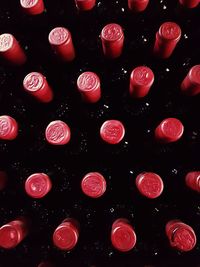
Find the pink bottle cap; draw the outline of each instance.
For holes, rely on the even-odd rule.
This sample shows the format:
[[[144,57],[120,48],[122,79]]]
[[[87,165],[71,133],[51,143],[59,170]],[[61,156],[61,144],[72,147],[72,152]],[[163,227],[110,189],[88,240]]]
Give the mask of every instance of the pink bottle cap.
[[[124,34],[121,26],[117,24],[113,23],[109,24],[108,24],[102,29],[101,36],[103,51],[105,55],[106,56],[112,58],[116,58],[120,56],[122,52],[124,43]]]
[[[135,232],[133,228],[128,222],[127,220],[120,219],[113,223],[112,227],[111,236],[111,240],[113,247],[122,252],[125,252],[129,251],[134,248],[134,247],[136,243],[136,236]]]
[[[53,241],[55,246],[62,250],[68,250],[68,251],[74,248],[76,245],[78,241],[79,235],[79,231],[75,224],[72,224],[74,223],[70,221],[66,221],[59,225],[54,232],[53,237]]]
[[[53,100],[53,93],[47,82],[45,77],[40,73],[36,72],[30,72],[24,79],[23,84],[24,90],[25,90],[41,102],[47,103]]]
[[[66,61],[72,61],[75,57],[75,52],[71,36],[71,34],[66,28],[62,27],[56,27],[49,33],[49,37],[48,38],[51,45],[54,51],[61,60]]]
[[[154,81],[154,75],[151,69],[147,67],[143,66],[138,66],[140,67],[136,67],[132,72],[130,78],[130,88],[129,90],[132,97],[137,97],[135,98],[143,97],[147,95]]]
[[[116,120],[108,120],[104,122],[100,129],[100,135],[102,139],[103,140],[108,143],[111,144],[117,144],[121,142],[124,137],[125,133],[125,129],[123,125],[120,121]]]
[[[185,178],[186,185],[193,190],[194,190],[199,193],[200,193],[200,171],[195,171],[187,173],[186,177]]]
[[[152,199],[159,197],[162,193],[164,188],[164,185],[162,180],[160,176],[155,173],[149,172],[145,172],[140,174],[136,177],[136,185],[140,193],[146,197]]]
[[[47,195],[50,190],[51,190],[52,186],[51,180],[50,180],[49,176],[43,173],[35,173],[28,177],[25,183],[25,190],[28,195],[33,198],[42,198],[46,195]]]
[[[2,190],[6,187],[7,181],[7,175],[5,171],[0,171],[0,192]]]
[[[187,75],[183,81],[181,85],[181,89],[184,93],[192,96],[196,95],[200,93],[200,65],[196,65],[192,67]]]
[[[18,125],[15,119],[9,116],[5,115],[1,116],[0,117],[0,140],[13,140],[17,137],[18,133]]]
[[[82,97],[85,102],[94,103],[100,100],[101,96],[101,91],[100,80],[98,76],[95,73],[91,72],[83,72],[78,78],[77,83],[77,87],[82,96]]]
[[[65,122],[58,120],[54,121],[52,121],[47,127],[45,133],[46,140],[51,144],[54,145],[63,145],[67,144],[70,140],[71,136],[71,132],[69,127]]]
[[[92,7],[93,9],[96,3],[96,0],[75,0],[76,5],[79,10],[83,11],[87,11],[92,9]]]
[[[105,192],[106,190],[106,181],[105,179],[100,173],[96,172],[92,172],[87,174],[83,177],[81,184],[81,187],[84,194],[92,198],[98,198],[102,196]]]
[[[200,2],[199,0],[179,0],[180,4],[182,4],[184,7],[189,8],[194,8],[198,6]]]
[[[141,12],[145,10],[146,9],[149,2],[149,0],[128,0],[128,5],[129,9],[135,12]]]
[[[20,2],[21,6],[25,13],[26,13],[30,15],[36,15],[40,14],[44,12],[44,4],[43,0],[20,0]]]
[[[155,132],[155,136],[156,140],[160,142],[167,143],[178,141],[182,136],[184,131],[184,127],[180,120],[179,120],[175,118],[168,118],[164,120],[163,120],[156,129]]]
[[[5,33],[0,35],[0,56],[1,56],[6,60],[12,64],[15,65],[23,65],[26,61],[26,56],[24,52],[17,41],[13,35],[8,33]]]

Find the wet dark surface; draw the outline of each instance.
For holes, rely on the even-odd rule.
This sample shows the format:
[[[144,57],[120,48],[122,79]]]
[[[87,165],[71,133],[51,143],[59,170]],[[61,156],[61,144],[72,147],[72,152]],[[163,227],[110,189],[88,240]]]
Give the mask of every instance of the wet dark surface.
[[[20,124],[20,132],[18,138],[11,142],[0,142],[0,169],[7,170],[9,177],[9,185],[0,195],[0,225],[24,214],[32,220],[32,227],[29,236],[15,249],[10,251],[0,250],[0,267],[21,266],[36,266],[42,259],[51,259],[57,267],[101,266],[145,266],[149,265],[162,266],[198,266],[200,259],[200,196],[186,188],[183,178],[188,171],[200,169],[200,126],[199,122],[200,108],[200,97],[187,97],[181,95],[179,88],[181,82],[191,67],[200,63],[200,7],[192,10],[183,10],[177,1],[152,1],[145,12],[138,14],[129,13],[126,1],[98,1],[97,6],[92,12],[78,14],[72,0],[45,1],[47,13],[34,17],[22,15],[18,1],[0,0],[0,33],[10,32],[15,35],[25,49],[29,59],[25,66],[16,68],[8,66],[1,60],[0,65],[0,114],[13,116]],[[166,221],[179,218],[193,227],[199,239],[193,252],[183,253],[173,251],[169,246],[164,232]],[[172,56],[167,60],[156,59],[152,54],[152,49],[156,32],[161,23],[167,21],[178,22],[182,30],[182,38]],[[76,59],[73,63],[65,64],[58,62],[53,55],[48,43],[48,33],[55,26],[64,26],[71,31],[77,53]],[[124,29],[126,41],[123,54],[118,60],[107,61],[102,54],[99,34],[104,25],[111,22],[119,23]],[[52,233],[59,223],[68,216],[76,218],[81,224],[80,238],[77,247],[72,252],[61,252],[52,245]],[[134,226],[138,239],[136,247],[129,253],[119,253],[113,249],[110,243],[110,233],[112,222],[119,217],[127,217]],[[40,71],[46,76],[54,91],[56,99],[50,104],[40,104],[22,90],[22,80],[29,71]],[[139,65],[148,65],[155,73],[155,82],[148,96],[140,100],[131,100],[128,93],[129,77],[132,69]],[[76,89],[76,78],[85,70],[95,71],[101,78],[103,97],[99,104],[87,105],[83,103]],[[154,144],[153,131],[160,121],[167,117],[175,117],[180,119],[185,127],[183,138],[176,143],[167,145]],[[165,188],[161,197],[154,200],[143,199],[136,190],[135,178],[141,171],[154,171],[163,178]],[[53,183],[53,190],[42,200],[33,200],[24,193],[24,182],[28,175],[40,171],[49,174]],[[103,198],[95,200],[86,198],[80,190],[80,180],[89,171],[99,171],[104,175],[108,183],[107,192]],[[70,144],[62,147],[54,147],[47,144],[44,139],[45,129],[49,122],[58,119],[65,121],[71,127],[72,137]],[[99,137],[100,126],[107,119],[119,119],[125,124],[126,135],[122,144],[113,147],[103,144]]]

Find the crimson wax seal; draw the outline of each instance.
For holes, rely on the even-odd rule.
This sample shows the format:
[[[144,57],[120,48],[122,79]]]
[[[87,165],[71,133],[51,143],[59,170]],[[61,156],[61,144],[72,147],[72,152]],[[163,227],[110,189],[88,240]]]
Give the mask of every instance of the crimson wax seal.
[[[188,225],[178,220],[172,220],[167,223],[165,228],[167,237],[168,237],[171,247],[172,247],[180,251],[182,251],[186,252],[191,250],[195,247],[196,243],[196,236],[194,230]]]
[[[70,140],[71,136],[71,132],[69,127],[65,122],[58,120],[54,121],[52,121],[47,127],[45,133],[46,140],[51,144],[54,145],[63,145],[67,144]]]
[[[1,247],[5,249],[10,249],[15,248],[18,244],[22,242],[22,240],[26,237],[28,230],[27,222],[24,218],[20,218],[20,219],[15,220],[8,223],[4,225],[0,228],[0,247]]]
[[[78,223],[73,219],[66,219],[58,226],[54,232],[53,237],[53,242],[56,247],[62,250],[64,250],[68,251],[73,249],[76,245],[78,241],[79,235],[79,230]]]
[[[75,51],[74,46],[72,40],[71,33],[66,28],[62,27],[55,27],[49,34],[49,42],[52,47],[52,48],[59,58],[64,61],[72,61],[75,57]]]
[[[46,103],[50,102],[53,98],[53,94],[52,90],[48,84],[47,80],[46,79],[41,73],[35,72],[30,72],[24,79],[23,84],[24,90],[25,90],[31,95],[35,97],[38,101]]]
[[[193,96],[199,94],[200,92],[200,65],[196,65],[192,67],[187,75],[183,81],[181,85],[181,89],[183,93]]]
[[[184,7],[189,8],[193,8],[197,7],[200,2],[199,0],[179,0],[180,4],[182,4]]]
[[[101,96],[101,91],[100,80],[98,76],[95,73],[91,72],[83,72],[78,78],[77,83],[77,87],[82,96],[83,100],[86,102],[90,103],[94,103],[100,100]]]
[[[105,192],[106,190],[106,181],[105,179],[100,173],[96,172],[92,172],[87,174],[83,177],[81,184],[81,187],[84,194],[92,198],[98,198],[102,196]]]
[[[156,38],[154,48],[154,53],[160,57],[161,58],[166,58],[170,57],[174,50],[181,37],[181,29],[178,24],[177,24],[173,22],[165,22],[160,26],[159,30],[156,34]]]
[[[45,8],[44,5],[44,4],[43,0],[20,0],[20,3],[22,8],[24,12],[30,15],[37,15],[43,13]]]
[[[151,69],[147,67],[143,66],[138,66],[140,67],[136,67],[132,72],[130,78],[130,84],[129,91],[131,96],[137,98],[143,97],[147,95],[154,81],[154,75]]]
[[[0,171],[0,191],[4,189],[6,187],[7,179],[7,175],[5,171]]]
[[[193,190],[199,193],[200,193],[200,171],[194,171],[187,173],[187,174],[185,178],[186,185]]]
[[[128,5],[129,9],[135,12],[140,12],[145,10],[146,9],[149,2],[149,0],[128,0]]]
[[[184,127],[180,120],[179,120],[175,118],[167,118],[162,121],[155,130],[155,136],[156,140],[160,142],[167,143],[178,141],[182,136],[184,131]]]
[[[18,125],[15,119],[9,116],[5,115],[1,116],[0,117],[0,140],[13,140],[17,137],[18,133]]]
[[[102,139],[103,140],[108,143],[111,144],[117,144],[121,142],[124,137],[125,133],[125,129],[123,125],[120,121],[116,120],[108,120],[104,122],[100,129],[100,135]]]
[[[13,35],[8,33],[5,33],[0,35],[0,56],[10,63],[14,65],[23,65],[26,61],[26,56],[23,50]]]
[[[162,194],[164,186],[163,182],[160,176],[155,173],[149,172],[145,172],[140,174],[136,177],[136,185],[140,193],[146,197],[152,199],[159,197]]]
[[[106,56],[110,58],[116,58],[120,56],[122,52],[124,43],[124,34],[121,26],[117,24],[113,23],[107,25],[102,29],[101,36],[103,51],[105,55]]]
[[[49,176],[43,173],[35,173],[28,177],[25,183],[25,190],[28,195],[33,198],[42,198],[46,195],[47,195],[50,190],[51,190],[52,186],[51,180],[50,180]]]
[[[90,10],[95,6],[96,2],[96,0],[75,0],[76,5],[78,9],[82,11],[86,11]]]
[[[122,252],[126,252],[129,251],[134,248],[134,247],[136,243],[136,236],[135,232],[133,228],[130,224],[128,220],[122,218],[115,221],[112,226],[111,235],[111,240],[113,247]]]

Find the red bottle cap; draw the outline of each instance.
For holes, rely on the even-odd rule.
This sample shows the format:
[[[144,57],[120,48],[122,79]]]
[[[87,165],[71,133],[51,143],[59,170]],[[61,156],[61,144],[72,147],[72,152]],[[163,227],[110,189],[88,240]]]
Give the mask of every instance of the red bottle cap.
[[[45,6],[44,8],[44,4],[43,0],[20,0],[20,2],[21,6],[25,13],[29,14],[30,15],[37,15],[43,13]]]
[[[83,72],[78,78],[77,83],[77,87],[82,96],[83,100],[86,102],[90,103],[94,103],[100,100],[101,96],[101,91],[100,80],[98,76],[95,73],[91,72]]]
[[[160,142],[167,143],[178,141],[182,136],[184,131],[184,127],[180,120],[179,120],[175,118],[167,118],[161,122],[155,130],[155,136],[156,140]]]
[[[105,193],[106,189],[106,181],[105,179],[100,173],[96,172],[93,172],[86,174],[82,180],[81,185],[82,190],[84,194],[90,197],[94,198],[98,198],[102,196]]]
[[[79,10],[84,11],[90,10],[95,6],[96,2],[96,0],[75,0],[76,5]]]
[[[42,262],[37,266],[40,267],[53,267],[55,266],[51,263],[46,261]]]
[[[179,0],[180,4],[182,4],[184,7],[189,8],[193,8],[197,7],[200,2],[199,0]]]
[[[164,185],[162,180],[160,176],[155,173],[149,172],[145,172],[140,174],[136,177],[136,185],[140,193],[146,197],[152,199],[159,197],[162,193],[164,188]]]
[[[50,180],[49,176],[43,173],[35,173],[28,177],[25,183],[25,190],[28,195],[33,198],[42,198],[51,190],[52,186],[51,180]]]
[[[166,58],[170,57],[175,48],[181,37],[181,29],[178,24],[177,24],[173,22],[165,22],[160,26],[159,30],[156,35],[156,39],[154,47],[154,53],[158,55],[158,56],[162,58]]]
[[[200,93],[200,65],[196,65],[192,67],[187,75],[183,81],[181,85],[181,89],[185,94],[193,96],[194,95],[196,95]]]
[[[18,125],[15,119],[9,116],[5,115],[1,116],[0,117],[0,140],[13,140],[17,137],[18,133]]]
[[[128,5],[129,9],[135,12],[140,12],[145,10],[146,9],[149,2],[149,0],[128,0]]]
[[[186,175],[185,179],[186,183],[187,186],[193,190],[198,191],[196,192],[200,193],[200,171],[192,171],[194,172],[190,172]]]
[[[0,56],[2,57],[9,62],[14,65],[23,65],[26,61],[26,56],[23,50],[13,35],[8,33],[6,33],[0,35]]]
[[[124,137],[125,133],[125,129],[123,125],[120,121],[116,120],[108,120],[104,122],[100,129],[100,135],[102,139],[106,142],[110,144],[117,144],[121,142]]]
[[[111,240],[113,247],[122,252],[126,252],[132,250],[136,243],[136,235],[134,230],[127,220],[123,219],[119,219],[113,223],[112,227],[111,236]]]
[[[154,81],[154,75],[151,69],[147,67],[143,66],[138,66],[140,67],[136,67],[132,72],[130,78],[130,86],[129,90],[132,97],[134,97],[138,98],[143,97],[147,95]]]
[[[0,171],[0,191],[4,189],[6,186],[7,180],[7,176],[6,172],[2,171]]]
[[[58,226],[54,232],[53,237],[53,241],[55,246],[62,250],[69,250],[73,249],[76,245],[78,241],[79,235],[79,231],[75,224],[74,225],[73,221],[64,221],[63,223]]]
[[[171,220],[173,221],[168,222],[166,226],[166,234],[169,240],[171,246],[176,249],[180,251],[184,251],[186,252],[191,250],[195,247],[196,243],[196,236],[194,230],[188,225],[180,221],[176,220]]]
[[[27,226],[24,220],[16,220],[11,222],[10,222],[0,228],[0,247],[7,249],[11,249],[14,248],[26,237],[27,233]]]
[[[58,120],[54,121],[52,121],[47,127],[45,133],[46,140],[51,144],[54,145],[63,145],[67,144],[70,140],[71,136],[71,132],[69,127],[65,122]]]
[[[101,36],[103,51],[105,55],[106,56],[110,58],[116,58],[120,56],[122,52],[124,43],[124,34],[121,26],[117,24],[113,23],[107,25],[102,29]]]
[[[49,42],[52,47],[54,51],[61,60],[66,61],[72,61],[75,57],[75,53],[74,46],[72,41],[71,34],[66,28],[62,27],[55,27],[49,34]]]
[[[45,77],[40,73],[36,72],[30,72],[24,79],[23,84],[24,90],[25,90],[34,97],[41,102],[47,103],[53,100],[53,94],[52,90],[48,84]]]

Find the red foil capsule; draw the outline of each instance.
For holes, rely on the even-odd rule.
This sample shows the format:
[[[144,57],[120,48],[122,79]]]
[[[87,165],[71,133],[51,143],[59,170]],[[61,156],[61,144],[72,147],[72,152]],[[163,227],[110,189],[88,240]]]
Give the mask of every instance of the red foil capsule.
[[[129,9],[135,12],[141,12],[145,10],[146,9],[149,2],[149,0],[128,0],[128,5]]]
[[[23,50],[13,35],[8,33],[6,33],[0,35],[0,56],[10,63],[14,65],[23,65],[26,61],[26,56]]]
[[[156,140],[160,142],[167,143],[178,141],[182,136],[184,131],[184,127],[180,120],[179,120],[175,118],[167,118],[161,122],[155,130],[155,136]]]
[[[52,101],[53,97],[53,92],[46,79],[41,73],[35,72],[30,72],[24,79],[23,84],[24,90],[26,90],[29,94],[33,96],[39,101],[45,103]]]
[[[145,172],[140,174],[136,177],[136,185],[140,193],[144,196],[148,198],[153,199],[158,197],[162,194],[164,187],[163,181],[162,180],[160,176],[155,173],[149,172]]]
[[[5,171],[0,171],[0,192],[2,190],[6,187],[7,181],[7,175]]]
[[[100,80],[98,76],[95,73],[91,72],[83,72],[78,78],[77,83],[77,87],[84,101],[90,103],[95,103],[100,100],[101,96],[101,89]]]
[[[101,38],[104,55],[110,58],[115,58],[119,57],[122,53],[123,48],[124,44],[124,34],[121,26],[117,24],[113,23],[106,25],[102,30],[101,34]]]
[[[184,7],[189,8],[193,8],[197,7],[200,2],[199,0],[179,0],[180,4],[182,4]]]
[[[135,98],[138,98],[143,97],[147,95],[154,81],[154,75],[151,69],[147,67],[143,66],[138,66],[140,67],[136,67],[132,72],[130,78],[130,84],[129,91],[131,96]]]
[[[111,235],[111,241],[114,248],[122,252],[126,252],[129,251],[133,249],[136,243],[136,236],[135,232],[133,228],[130,224],[128,220],[122,218],[115,221],[112,226]]]
[[[190,172],[186,175],[185,180],[187,186],[193,190],[199,193],[200,193],[200,171],[192,171],[194,172]]]
[[[66,61],[72,61],[75,57],[75,51],[74,46],[72,40],[71,34],[66,28],[62,27],[55,27],[49,34],[49,42],[52,47],[52,48],[56,54],[61,60]]]
[[[17,137],[18,133],[18,125],[15,119],[9,116],[5,115],[1,116],[0,117],[0,140],[13,140]]]
[[[96,3],[96,0],[75,0],[76,5],[79,10],[83,11],[87,11],[92,9],[92,7],[93,9]]]
[[[81,187],[84,194],[92,198],[98,198],[102,196],[105,193],[106,189],[106,181],[105,179],[100,173],[96,172],[92,172],[87,174],[83,177],[83,178],[81,182]]]
[[[63,145],[67,144],[70,140],[71,136],[71,132],[69,127],[65,122],[58,120],[54,121],[52,121],[47,127],[45,133],[46,140],[51,144],[54,145]]]
[[[161,58],[165,59],[166,58],[170,57],[174,50],[181,37],[181,29],[178,24],[177,24],[173,22],[165,22],[160,26],[159,30],[156,34],[156,38],[154,48],[154,53]]]
[[[123,125],[120,121],[116,120],[108,120],[104,122],[100,129],[100,135],[103,141],[107,142],[105,143],[114,144],[112,145],[120,143],[124,137],[125,133],[125,129]]]
[[[196,65],[192,67],[187,75],[183,81],[181,85],[181,89],[183,93],[193,96],[199,94],[200,92],[200,65]]]
[[[26,236],[28,232],[28,227],[27,222],[24,218],[20,218],[22,219],[15,220],[8,223],[4,225],[0,228],[0,247],[4,248],[5,249],[10,249],[14,248],[22,242],[22,241]]]
[[[178,220],[172,220],[167,223],[165,228],[167,237],[168,237],[171,247],[172,247],[180,251],[181,251],[185,252],[190,251],[195,247],[196,243],[196,236],[194,230],[188,225]]]
[[[64,250],[68,251],[73,249],[76,245],[78,241],[79,235],[79,229],[78,224],[75,220],[71,219],[66,219],[58,226],[54,232],[53,237],[53,242],[56,247],[62,250]]]
[[[35,173],[28,177],[25,183],[25,190],[28,195],[33,198],[42,198],[47,195],[50,190],[51,190],[52,186],[51,180],[50,180],[49,176],[43,173]]]
[[[31,15],[37,15],[43,13],[45,8],[44,5],[44,4],[43,0],[20,0],[20,3],[23,10],[26,14]]]

